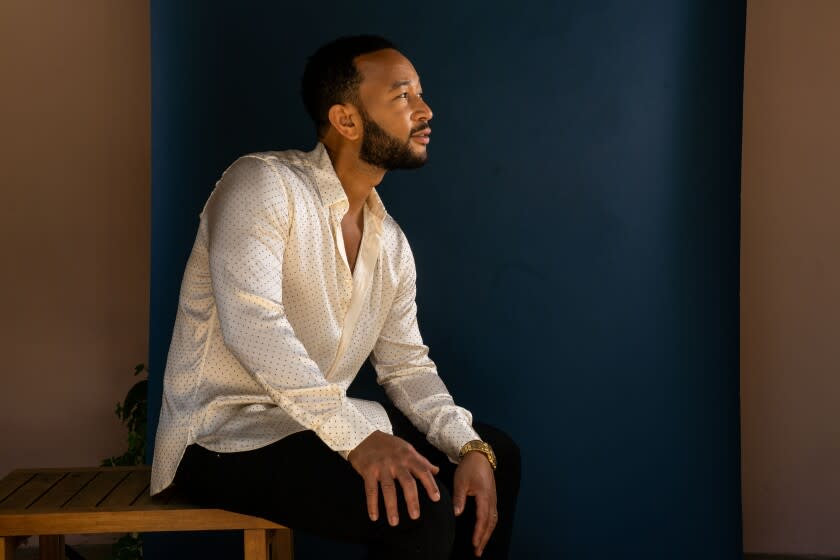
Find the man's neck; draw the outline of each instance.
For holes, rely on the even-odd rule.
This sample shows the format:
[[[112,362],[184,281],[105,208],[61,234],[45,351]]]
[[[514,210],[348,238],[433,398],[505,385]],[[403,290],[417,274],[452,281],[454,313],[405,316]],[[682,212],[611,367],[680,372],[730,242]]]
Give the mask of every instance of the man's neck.
[[[344,146],[339,149],[334,149],[325,144],[326,149],[338,178],[341,183],[349,202],[348,215],[353,216],[359,216],[364,205],[373,188],[381,182],[385,174],[385,170],[370,165],[360,160],[357,153],[353,153],[350,146]]]

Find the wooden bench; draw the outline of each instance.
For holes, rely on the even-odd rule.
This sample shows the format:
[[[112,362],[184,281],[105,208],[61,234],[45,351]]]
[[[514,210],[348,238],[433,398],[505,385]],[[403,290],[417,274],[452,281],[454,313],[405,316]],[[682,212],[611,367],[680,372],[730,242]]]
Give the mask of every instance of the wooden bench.
[[[76,534],[226,530],[244,530],[244,560],[291,560],[293,555],[292,534],[288,528],[261,518],[215,509],[208,509],[189,504],[172,488],[153,497],[149,497],[150,467],[145,466],[60,469],[25,469],[13,471],[0,481],[0,560],[13,560],[15,548],[21,539],[33,535],[39,535],[41,560],[64,559],[64,534]]]

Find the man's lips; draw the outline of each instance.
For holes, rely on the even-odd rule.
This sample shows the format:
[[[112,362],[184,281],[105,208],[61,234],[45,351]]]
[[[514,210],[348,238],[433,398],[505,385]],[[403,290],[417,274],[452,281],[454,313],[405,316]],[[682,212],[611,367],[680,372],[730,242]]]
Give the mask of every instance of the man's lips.
[[[423,130],[413,135],[412,134],[412,139],[420,143],[424,144],[428,144],[430,140],[431,128],[427,128]]]

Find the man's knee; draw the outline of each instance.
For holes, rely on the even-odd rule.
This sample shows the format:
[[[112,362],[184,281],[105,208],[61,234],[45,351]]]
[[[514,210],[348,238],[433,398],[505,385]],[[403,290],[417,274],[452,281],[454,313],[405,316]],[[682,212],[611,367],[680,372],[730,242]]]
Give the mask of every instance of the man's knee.
[[[416,520],[409,520],[413,524],[419,524],[418,529],[426,539],[436,541],[436,547],[440,552],[451,550],[455,535],[455,518],[451,496],[446,488],[438,480],[438,485],[440,492],[440,499],[436,502],[431,499],[425,489],[421,485],[418,491],[420,498],[420,517]]]
[[[390,556],[408,559],[430,559],[448,558],[455,538],[455,520],[451,497],[445,487],[439,481],[440,499],[436,502],[432,501],[423,487],[418,484],[418,490],[420,510],[420,517],[414,521],[409,517],[402,494],[399,498],[399,510],[400,520],[398,526],[389,529],[386,548],[390,551]]]
[[[499,466],[496,470],[496,488],[499,494],[512,497],[506,501],[516,500],[515,496],[519,494],[519,486],[522,470],[522,461],[519,451],[519,447],[513,439],[508,434],[497,428],[488,424],[476,424],[475,429],[484,441],[490,444],[495,454]]]

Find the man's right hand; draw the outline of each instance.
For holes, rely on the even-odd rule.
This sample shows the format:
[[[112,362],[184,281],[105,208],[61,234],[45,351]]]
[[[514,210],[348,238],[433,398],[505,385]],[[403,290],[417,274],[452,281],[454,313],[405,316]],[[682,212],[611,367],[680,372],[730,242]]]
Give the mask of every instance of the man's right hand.
[[[348,459],[352,466],[364,479],[368,510],[371,520],[376,521],[379,515],[378,497],[379,487],[381,487],[390,526],[396,526],[399,521],[395,481],[400,481],[408,512],[412,519],[417,519],[420,514],[417,480],[421,482],[431,499],[436,502],[441,498],[434,476],[440,469],[431,463],[403,439],[376,430],[349,453]]]

